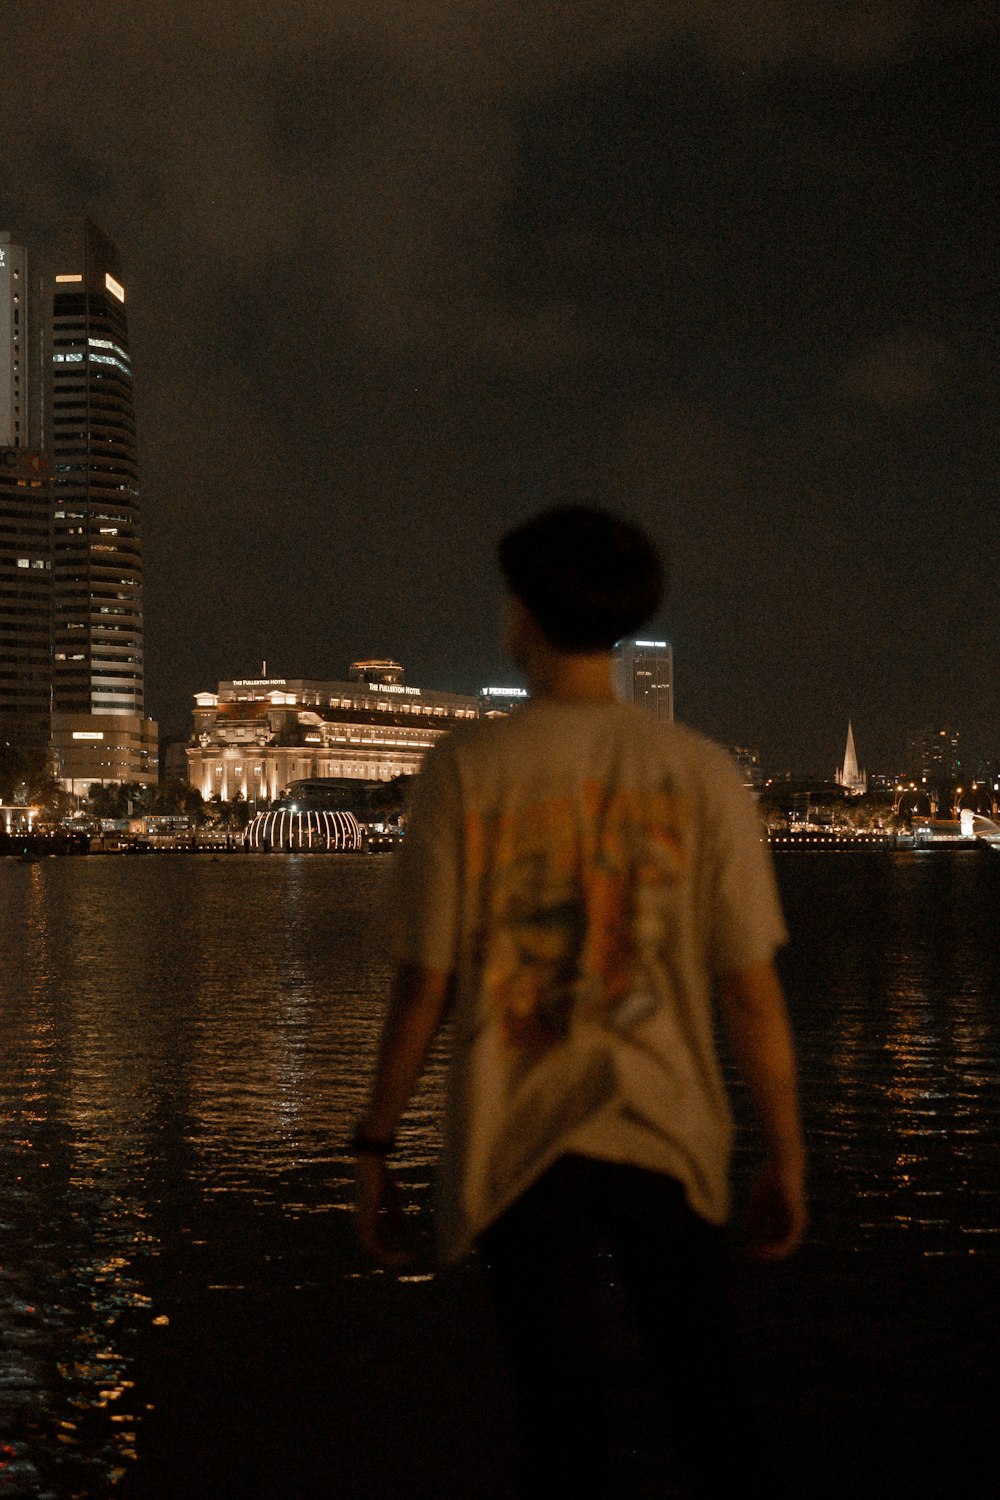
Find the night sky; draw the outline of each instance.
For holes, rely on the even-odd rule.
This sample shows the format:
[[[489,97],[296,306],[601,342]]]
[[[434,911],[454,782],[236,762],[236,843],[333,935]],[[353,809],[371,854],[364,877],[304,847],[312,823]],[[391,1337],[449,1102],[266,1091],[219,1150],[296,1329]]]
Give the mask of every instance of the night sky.
[[[174,0],[169,4],[39,0],[4,9],[0,91],[0,226],[38,245],[68,216],[89,213],[121,249],[136,377],[145,531],[147,708],[166,730],[187,730],[192,693],[238,675],[339,676],[356,655],[392,654],[419,685],[468,691],[510,677],[499,648],[493,544],[505,526],[553,497],[595,497],[640,518],[669,551],[672,593],[658,625],[676,645],[678,715],[719,738],[759,748],[768,767],[832,772],[852,717],[861,764],[895,770],[908,726],[951,722],[1000,756],[1000,631],[997,627],[996,5],[888,0],[487,3],[483,0]]]

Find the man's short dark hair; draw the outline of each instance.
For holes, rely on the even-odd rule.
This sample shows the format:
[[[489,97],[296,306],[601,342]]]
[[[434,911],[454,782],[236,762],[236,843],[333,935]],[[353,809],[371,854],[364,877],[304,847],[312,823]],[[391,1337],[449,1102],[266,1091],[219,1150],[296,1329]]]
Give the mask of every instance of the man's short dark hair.
[[[661,603],[664,590],[664,570],[655,546],[642,529],[608,512],[581,504],[555,506],[507,533],[499,544],[499,565],[510,592],[527,607],[552,647],[565,652],[579,654],[606,651],[647,622]]]

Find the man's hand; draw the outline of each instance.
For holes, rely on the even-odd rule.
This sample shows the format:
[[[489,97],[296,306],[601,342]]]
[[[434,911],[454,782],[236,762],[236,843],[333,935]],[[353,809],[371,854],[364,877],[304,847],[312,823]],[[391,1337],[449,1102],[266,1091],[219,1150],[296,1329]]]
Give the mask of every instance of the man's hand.
[[[766,1163],[752,1181],[745,1217],[746,1250],[753,1258],[766,1261],[780,1260],[792,1254],[801,1244],[807,1225],[807,1212],[804,1175],[801,1170],[785,1169],[774,1163]]]
[[[382,1037],[369,1109],[358,1128],[369,1141],[388,1146],[423,1068],[447,1007],[452,988],[452,974],[404,964],[397,969]],[[384,1153],[368,1150],[357,1153],[356,1229],[363,1248],[380,1264],[391,1267],[405,1264],[412,1258],[396,1184],[386,1164]]]
[[[766,1161],[752,1184],[746,1216],[747,1249],[756,1259],[777,1260],[792,1254],[801,1242],[806,1228],[805,1149],[799,1113],[794,1050],[780,981],[772,963],[762,962],[725,974],[719,983],[722,1013],[741,1073],[746,1081],[762,1127]]]
[[[356,1161],[356,1226],[358,1238],[365,1251],[378,1263],[389,1268],[401,1267],[411,1260],[412,1254],[397,1186],[383,1157],[361,1152]]]

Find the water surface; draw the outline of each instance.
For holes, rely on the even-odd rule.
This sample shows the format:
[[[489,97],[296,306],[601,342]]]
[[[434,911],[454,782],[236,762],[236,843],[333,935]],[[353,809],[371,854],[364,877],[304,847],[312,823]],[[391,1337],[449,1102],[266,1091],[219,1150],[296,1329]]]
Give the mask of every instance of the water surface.
[[[382,936],[388,862],[364,856],[159,856],[0,861],[0,1333],[0,1495],[200,1494],[244,1494],[258,1480],[266,1493],[360,1495],[406,1483],[411,1494],[463,1494],[463,1465],[479,1463],[479,1494],[507,1494],[504,1464],[466,1451],[504,1443],[504,1421],[474,1269],[436,1279],[426,1263],[398,1282],[366,1268],[349,1235],[350,1167],[343,1143],[361,1107],[389,979]],[[791,855],[778,862],[794,942],[782,962],[797,1030],[813,1159],[813,1230],[800,1263],[783,1280],[747,1273],[751,1332],[758,1340],[764,1406],[798,1405],[801,1464],[823,1451],[823,1474],[802,1482],[801,1494],[844,1494],[850,1468],[839,1439],[874,1423],[896,1439],[946,1402],[966,1450],[978,1434],[975,1400],[997,1325],[994,1286],[1000,1267],[1000,962],[995,934],[1000,858],[972,853],[879,853]],[[442,1064],[439,1052],[402,1134],[401,1169],[409,1208],[426,1205]],[[913,1459],[907,1493],[936,1493],[956,1462],[940,1455]],[[375,1451],[358,1433],[367,1401],[395,1410],[396,1434]],[[841,1432],[828,1421],[831,1401],[841,1407]],[[887,1453],[878,1486],[899,1469]]]

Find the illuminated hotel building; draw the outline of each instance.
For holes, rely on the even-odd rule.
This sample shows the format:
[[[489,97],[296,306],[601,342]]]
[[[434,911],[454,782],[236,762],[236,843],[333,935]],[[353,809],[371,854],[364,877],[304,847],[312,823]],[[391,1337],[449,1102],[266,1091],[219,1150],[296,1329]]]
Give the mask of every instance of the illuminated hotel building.
[[[26,248],[0,232],[0,739],[21,748],[43,749],[48,741],[50,704],[50,598],[51,576],[50,493],[47,464],[37,450],[37,434],[29,381],[29,347],[28,260]]]
[[[156,725],[144,717],[142,570],[138,475],[125,287],[116,246],[88,220],[59,261],[45,293],[50,314],[47,341],[41,350],[45,414],[41,439],[53,465],[52,636],[53,642],[52,741],[59,777],[72,791],[83,792],[92,781],[156,782],[157,774]]]
[[[673,655],[671,646],[663,640],[635,640],[619,642],[614,651],[614,682],[616,694],[621,701],[634,703],[644,708],[659,720],[672,722],[674,718]]]
[[[362,781],[385,781],[418,772],[425,753],[459,721],[480,717],[477,697],[421,689],[405,683],[403,667],[391,660],[353,662],[346,681],[264,678],[220,682],[217,691],[195,694],[194,731],[187,749],[188,781],[207,798],[276,799],[292,782],[328,778]]]

